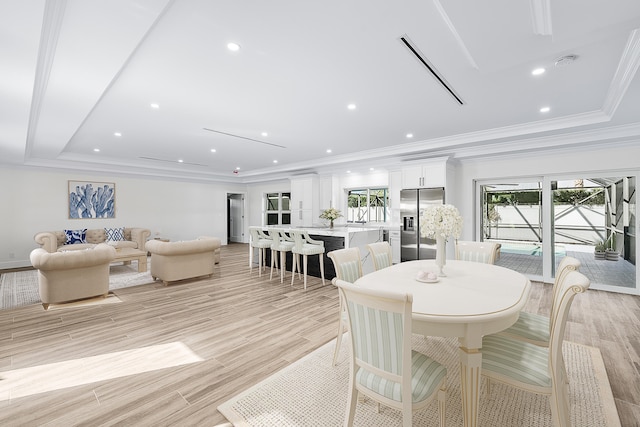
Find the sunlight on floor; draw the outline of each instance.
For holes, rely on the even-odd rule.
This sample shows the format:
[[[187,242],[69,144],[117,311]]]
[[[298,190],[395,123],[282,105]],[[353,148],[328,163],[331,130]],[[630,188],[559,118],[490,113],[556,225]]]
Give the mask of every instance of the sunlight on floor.
[[[184,344],[180,342],[171,343],[152,346],[60,362],[8,371],[0,372],[0,402],[46,392],[137,374],[172,367],[204,361]]]

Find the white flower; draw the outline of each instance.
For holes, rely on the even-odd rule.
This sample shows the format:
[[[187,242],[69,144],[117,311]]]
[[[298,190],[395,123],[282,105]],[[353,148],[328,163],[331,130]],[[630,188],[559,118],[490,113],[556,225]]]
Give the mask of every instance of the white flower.
[[[331,221],[332,221],[340,217],[342,217],[342,215],[339,210],[338,210],[334,208],[330,208],[323,211],[319,218],[323,219],[327,219]]]
[[[459,238],[462,230],[462,219],[456,207],[452,205],[432,205],[423,210],[420,220],[420,233],[423,238],[434,238],[440,236],[446,238],[451,237]]]

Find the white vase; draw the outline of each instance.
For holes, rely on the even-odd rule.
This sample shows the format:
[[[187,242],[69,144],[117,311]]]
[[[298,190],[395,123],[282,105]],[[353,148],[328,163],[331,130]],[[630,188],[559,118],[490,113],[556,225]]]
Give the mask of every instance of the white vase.
[[[445,277],[446,275],[443,270],[443,269],[446,264],[446,238],[439,235],[436,238],[436,256],[435,263],[438,267],[439,271],[438,272],[438,276]]]

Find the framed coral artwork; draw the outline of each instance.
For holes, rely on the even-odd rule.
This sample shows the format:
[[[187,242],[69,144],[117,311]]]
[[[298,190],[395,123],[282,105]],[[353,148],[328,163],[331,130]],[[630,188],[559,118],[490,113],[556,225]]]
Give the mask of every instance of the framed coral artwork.
[[[115,183],[76,181],[68,181],[68,193],[69,219],[115,218]]]

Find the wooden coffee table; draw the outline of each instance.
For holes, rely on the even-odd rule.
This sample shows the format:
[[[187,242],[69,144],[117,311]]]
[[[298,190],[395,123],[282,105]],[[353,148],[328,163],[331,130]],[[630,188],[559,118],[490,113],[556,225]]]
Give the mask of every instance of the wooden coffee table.
[[[113,262],[118,262],[122,261],[126,265],[130,265],[133,260],[137,261],[138,268],[138,272],[147,272],[147,253],[143,251],[131,248],[122,248],[116,250],[116,256]]]

